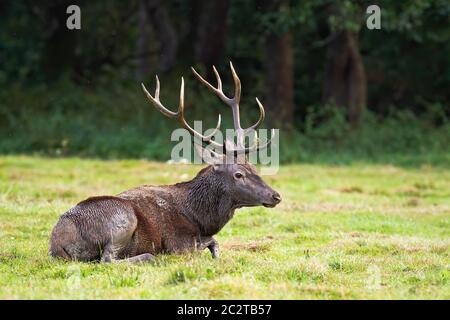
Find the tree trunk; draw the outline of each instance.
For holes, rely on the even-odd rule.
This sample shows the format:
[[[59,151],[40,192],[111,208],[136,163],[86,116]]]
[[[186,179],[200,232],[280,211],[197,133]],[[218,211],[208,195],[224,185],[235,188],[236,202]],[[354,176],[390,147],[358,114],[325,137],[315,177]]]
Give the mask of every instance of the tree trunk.
[[[161,54],[160,55],[160,69],[164,72],[169,71],[174,66],[176,57],[178,43],[177,34],[171,22],[167,11],[162,5],[160,0],[145,0],[144,3],[146,7],[148,18],[153,27],[156,36],[160,45]]]
[[[264,103],[268,112],[271,125],[275,128],[292,128],[293,124],[294,108],[294,63],[293,42],[292,33],[289,31],[281,35],[271,34],[266,37],[265,45],[266,51],[266,95]]]
[[[70,72],[75,59],[75,50],[78,31],[69,30],[66,26],[66,21],[68,16],[66,12],[67,7],[72,3],[67,0],[57,0],[47,7],[46,21],[49,36],[45,41],[41,63],[47,80],[54,81],[65,72]]]
[[[195,47],[195,54],[196,60],[202,63],[208,71],[207,77],[210,77],[212,72],[211,65],[223,64],[222,59],[225,49],[225,39],[227,28],[227,17],[229,5],[229,0],[219,0],[215,1],[203,0],[200,4],[201,11],[197,28],[197,39]]]
[[[150,46],[149,41],[150,34],[149,34],[147,13],[146,12],[145,0],[141,0],[140,3],[138,15],[138,34],[136,42],[136,54],[137,60],[135,73],[137,81],[143,81],[145,77],[149,74],[149,57],[145,53],[149,51]]]
[[[357,34],[346,30],[333,35],[327,47],[323,94],[325,102],[333,103],[339,106],[347,108],[347,116],[350,123],[354,126],[358,124],[366,105],[367,93],[367,84],[365,70],[362,57],[359,51],[359,43]]]

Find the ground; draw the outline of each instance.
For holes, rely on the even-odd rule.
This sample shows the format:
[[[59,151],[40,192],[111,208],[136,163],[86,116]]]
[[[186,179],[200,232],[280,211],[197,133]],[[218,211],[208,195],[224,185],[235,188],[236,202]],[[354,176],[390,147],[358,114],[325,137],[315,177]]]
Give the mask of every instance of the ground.
[[[190,165],[173,165],[137,160],[104,161],[73,158],[56,159],[24,156],[0,156],[0,299],[78,299],[89,298],[112,299],[198,299],[232,298],[269,299],[398,299],[450,299],[450,170],[442,167],[417,166],[407,168],[385,165],[356,164],[347,166],[313,165],[284,165],[276,176],[265,177],[266,181],[282,194],[284,200],[276,209],[252,208],[239,210],[233,219],[216,237],[221,246],[221,260],[213,261],[208,251],[179,255],[159,255],[156,265],[101,264],[55,261],[48,256],[48,243],[51,230],[60,215],[84,198],[94,195],[114,194],[141,184],[167,184],[190,179],[201,167]]]

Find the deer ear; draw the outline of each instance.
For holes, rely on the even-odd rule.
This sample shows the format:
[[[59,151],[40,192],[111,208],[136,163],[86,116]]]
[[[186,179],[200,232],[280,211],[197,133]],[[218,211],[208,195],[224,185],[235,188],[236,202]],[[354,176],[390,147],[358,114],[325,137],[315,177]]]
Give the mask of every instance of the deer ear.
[[[197,153],[205,163],[209,164],[214,166],[214,169],[220,165],[224,163],[224,156],[217,153],[207,148],[203,148],[200,144],[194,143],[194,147],[195,147]]]

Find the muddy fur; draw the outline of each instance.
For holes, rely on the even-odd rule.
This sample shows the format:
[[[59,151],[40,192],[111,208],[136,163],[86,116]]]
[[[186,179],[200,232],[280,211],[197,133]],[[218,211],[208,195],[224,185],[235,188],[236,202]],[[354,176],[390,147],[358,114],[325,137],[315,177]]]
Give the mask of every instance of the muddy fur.
[[[158,186],[144,185],[121,193],[115,196],[102,196],[89,198],[81,202],[62,215],[52,231],[49,251],[52,256],[72,260],[88,261],[97,260],[108,262],[120,260],[135,262],[153,261],[156,254],[179,252],[187,250],[202,250],[208,247],[214,258],[218,257],[219,252],[217,243],[212,236],[221,230],[233,216],[236,209],[240,207],[262,205],[273,207],[280,202],[280,196],[259,177],[251,164],[228,164],[209,166],[201,170],[193,180],[168,186]],[[236,178],[238,170],[242,177]]]

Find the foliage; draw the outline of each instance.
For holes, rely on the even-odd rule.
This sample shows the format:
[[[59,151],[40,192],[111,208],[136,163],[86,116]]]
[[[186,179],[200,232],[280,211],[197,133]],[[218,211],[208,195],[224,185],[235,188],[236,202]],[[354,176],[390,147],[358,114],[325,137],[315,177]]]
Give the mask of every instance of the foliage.
[[[244,83],[252,83],[252,88],[244,87],[249,94],[263,94],[264,64],[271,59],[265,55],[262,45],[267,33],[281,33],[291,29],[295,39],[295,93],[296,114],[300,120],[304,119],[308,106],[315,105],[321,100],[322,74],[324,66],[324,52],[331,31],[338,29],[360,30],[361,51],[366,65],[369,88],[368,108],[378,114],[385,114],[391,105],[412,110],[417,114],[425,113],[428,104],[440,104],[448,116],[449,111],[450,63],[450,32],[448,27],[450,7],[447,0],[379,1],[382,12],[382,30],[366,30],[365,25],[365,8],[372,3],[368,1],[279,1],[231,1],[228,15],[226,44],[221,66],[229,59],[235,61]],[[108,1],[105,5],[90,1],[81,1],[83,28],[79,31],[52,35],[56,28],[64,28],[65,11],[58,26],[49,25],[55,18],[53,10],[58,6],[64,9],[67,1],[59,0],[48,6],[44,6],[33,1],[7,1],[0,13],[0,80],[3,90],[8,90],[9,83],[22,84],[25,91],[30,86],[52,83],[55,79],[49,75],[48,64],[59,70],[58,77],[67,77],[92,91],[99,82],[111,84],[112,80],[125,83],[133,79],[135,70],[135,46],[137,34],[137,14],[140,1]],[[164,2],[177,29],[180,43],[187,43],[177,59],[174,81],[189,66],[200,62],[194,60],[193,27],[191,19],[194,2]],[[152,73],[158,71],[158,45],[148,52]],[[49,45],[58,39],[63,51],[57,57],[49,56]],[[14,109],[15,105],[8,105],[7,109]],[[336,5],[339,10],[330,10]]]
[[[24,94],[20,86],[0,95],[0,100],[7,105],[15,105],[14,111],[0,106],[0,135],[6,139],[0,139],[0,153],[34,153],[61,156],[77,155],[87,157],[118,158],[129,157],[165,160],[170,159],[170,151],[176,142],[170,142],[171,131],[178,126],[176,122],[165,118],[149,106],[139,87],[132,83],[122,86],[113,84],[97,88],[95,93],[88,93],[69,81],[55,86],[42,85]],[[368,112],[361,125],[356,129],[349,126],[342,111],[330,105],[316,105],[309,108],[301,125],[294,132],[280,131],[281,162],[286,163],[305,161],[346,164],[359,161],[370,162],[388,162],[403,165],[423,163],[446,166],[449,162],[450,146],[448,139],[450,132],[450,124],[440,105],[430,106],[426,117],[420,119],[409,111],[392,109],[385,118]],[[187,116],[190,121],[200,119],[212,126],[218,113],[225,115],[223,128],[232,127],[231,118],[224,106],[204,90],[197,90],[193,81],[187,81]],[[169,93],[179,89],[162,86],[162,98],[168,106],[177,105],[177,97]],[[242,112],[257,117],[245,103]],[[202,107],[205,103],[213,111],[205,115]],[[244,118],[246,124],[253,120]]]
[[[295,128],[291,132],[283,131],[281,135],[282,162],[313,161],[332,163],[351,163],[356,161],[389,162],[400,164],[416,163],[415,158],[433,164],[446,164],[448,160],[450,65],[448,59],[450,52],[448,21],[450,6],[447,1],[436,0],[430,1],[419,0],[404,2],[382,1],[382,30],[369,31],[364,26],[366,1],[341,1],[338,12],[329,9],[338,2],[326,1],[251,1],[231,1],[228,15],[225,60],[229,58],[234,61],[244,85],[242,120],[249,123],[257,116],[247,97],[259,96],[263,102],[271,92],[264,88],[266,57],[263,44],[266,34],[293,30],[295,59]],[[135,66],[132,59],[137,35],[137,18],[138,2],[109,1],[106,5],[86,1],[81,2],[83,27],[81,31],[53,34],[59,28],[48,23],[63,23],[53,12],[57,8],[65,8],[65,0],[59,0],[46,7],[28,1],[7,2],[0,14],[0,153],[36,153],[57,156],[75,155],[109,158],[134,157],[165,160],[169,157],[171,146],[167,139],[176,124],[162,117],[148,106],[134,77]],[[369,84],[368,112],[358,128],[349,128],[341,109],[321,104],[325,49],[331,30],[336,28],[360,28],[361,51],[365,62]],[[177,104],[180,74],[185,74],[192,63],[205,74],[205,66],[193,62],[191,36],[195,34],[190,3],[165,2],[179,33],[180,43],[186,43],[174,69],[161,75],[164,104],[174,108]],[[230,117],[217,100],[195,82],[192,77],[186,77],[188,118],[213,123],[218,112],[225,116],[224,125],[230,125]],[[55,41],[65,50],[59,56],[69,59],[58,62],[58,57],[50,58],[47,53],[56,36],[60,39],[70,39],[69,43]],[[154,87],[153,73],[158,69],[152,64],[146,83]],[[229,92],[230,78],[224,78],[225,91]],[[55,79],[47,64],[59,70]],[[221,72],[227,71],[225,62],[217,66]],[[151,54],[151,63],[157,63],[158,59]]]

